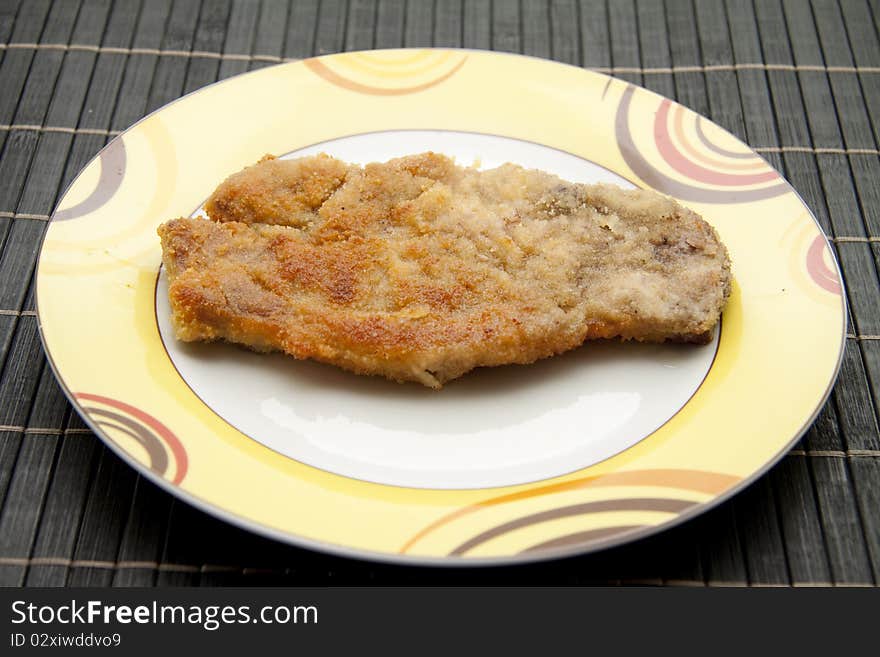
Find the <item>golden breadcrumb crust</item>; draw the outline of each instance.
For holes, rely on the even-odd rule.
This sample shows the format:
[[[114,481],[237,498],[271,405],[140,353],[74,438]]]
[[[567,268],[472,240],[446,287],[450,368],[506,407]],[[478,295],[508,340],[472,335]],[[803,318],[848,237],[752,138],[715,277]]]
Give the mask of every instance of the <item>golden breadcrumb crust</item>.
[[[617,338],[656,342],[668,340],[702,343],[709,341],[730,289],[730,258],[714,230],[693,212],[656,193],[604,185],[573,184],[543,172],[508,164],[488,171],[459,167],[444,155],[425,153],[359,167],[322,155],[287,161],[267,157],[221,183],[205,206],[210,218],[177,218],[159,227],[177,338],[185,341],[222,339],[261,351],[280,350],[298,358],[313,358],[364,374],[375,374],[436,387],[476,367],[530,362],[574,348],[592,338]]]

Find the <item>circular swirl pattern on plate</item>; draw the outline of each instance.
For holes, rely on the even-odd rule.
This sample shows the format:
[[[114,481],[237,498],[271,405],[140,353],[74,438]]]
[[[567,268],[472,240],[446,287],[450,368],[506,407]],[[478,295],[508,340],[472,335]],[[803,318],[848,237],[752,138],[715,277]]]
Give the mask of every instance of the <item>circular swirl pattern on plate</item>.
[[[436,86],[456,73],[466,62],[467,54],[449,50],[416,50],[407,58],[389,58],[380,53],[362,52],[346,54],[332,59],[320,58],[307,59],[303,62],[310,70],[337,87],[366,95],[389,96],[415,93]]]
[[[840,295],[842,290],[839,278],[833,267],[833,261],[825,239],[820,234],[813,238],[807,251],[806,266],[812,280],[823,289],[836,295]]]
[[[712,203],[742,203],[763,200],[790,192],[790,186],[755,153],[747,150],[737,151],[718,143],[723,134],[715,125],[704,123],[698,115],[667,99],[656,97],[656,108],[650,138],[636,133],[634,124],[644,125],[644,116],[633,118],[630,111],[636,87],[628,84],[621,97],[616,111],[615,132],[622,156],[631,169],[649,186],[683,200]]]
[[[100,168],[100,173],[98,181],[92,193],[74,206],[56,211],[53,216],[53,220],[62,221],[74,219],[91,213],[105,205],[115,194],[121,185],[126,171],[126,156],[125,141],[121,135],[112,140],[99,154],[98,160]]]
[[[160,476],[167,478],[174,484],[180,484],[186,475],[188,464],[187,453],[180,440],[167,426],[149,414],[130,404],[104,396],[87,393],[75,393],[75,397],[81,404],[81,409],[93,422],[110,435],[127,437],[133,440],[143,448],[148,456],[150,470]]]
[[[450,533],[451,541],[459,541],[461,532],[455,530],[454,525],[466,516],[477,514],[482,516],[480,524],[489,527],[454,545],[448,552],[449,557],[463,557],[482,545],[506,536],[519,543],[519,552],[532,553],[575,547],[587,548],[594,544],[643,528],[643,524],[619,524],[612,512],[642,512],[668,514],[671,518],[699,505],[698,500],[670,496],[656,497],[615,497],[566,505],[563,495],[570,492],[599,487],[656,487],[714,495],[719,494],[737,483],[739,478],[722,473],[680,469],[655,469],[620,472],[545,485],[519,492],[491,497],[442,517],[420,530],[401,547],[400,552],[406,553],[414,549],[429,536],[453,529]],[[526,533],[520,537],[512,536],[516,531],[543,524],[541,542],[531,544]],[[573,529],[571,523],[554,527],[549,522],[569,517],[575,521]],[[493,519],[500,516],[508,519],[502,522]],[[533,503],[539,501],[537,509]]]
[[[834,256],[827,241],[822,234],[817,234],[815,228],[804,222],[802,217],[797,217],[783,234],[780,245],[787,250],[789,271],[802,290],[816,299],[837,300],[842,296],[842,285],[834,263]]]

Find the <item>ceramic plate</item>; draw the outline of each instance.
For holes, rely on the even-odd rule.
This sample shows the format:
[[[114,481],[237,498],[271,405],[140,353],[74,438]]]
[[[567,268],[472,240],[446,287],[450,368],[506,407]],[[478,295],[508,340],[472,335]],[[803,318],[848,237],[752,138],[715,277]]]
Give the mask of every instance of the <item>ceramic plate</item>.
[[[347,555],[416,563],[457,564],[511,563],[584,552],[642,537],[698,514],[744,487],[778,460],[814,419],[836,377],[845,337],[845,307],[837,265],[820,229],[803,201],[766,162],[725,130],[675,103],[625,82],[573,67],[520,56],[457,50],[392,50],[340,54],[267,68],[201,89],[153,113],[116,138],[85,168],[61,200],[48,228],[38,267],[38,312],[44,344],[58,378],[83,418],[108,445],[142,473],[183,499],[232,523],[295,544]],[[289,158],[322,151],[361,164],[425,150],[447,153],[462,164],[492,167],[510,161],[583,182],[604,181],[659,190],[697,211],[716,228],[731,253],[735,283],[715,340],[707,346],[598,343],[531,365],[478,370],[436,391],[350,374],[326,365],[256,354],[225,344],[182,345],[172,337],[157,225],[173,217],[194,215],[221,179],[269,153]]]

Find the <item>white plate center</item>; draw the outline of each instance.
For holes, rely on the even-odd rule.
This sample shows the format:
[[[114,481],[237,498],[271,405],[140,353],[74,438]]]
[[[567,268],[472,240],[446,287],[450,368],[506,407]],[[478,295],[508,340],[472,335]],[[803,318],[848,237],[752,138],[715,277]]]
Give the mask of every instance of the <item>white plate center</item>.
[[[327,365],[295,360],[280,354],[261,355],[227,344],[184,344],[173,338],[164,270],[158,283],[156,310],[160,333],[171,359],[188,386],[218,415],[249,437],[288,457],[340,475],[389,485],[448,489],[493,487],[524,483],[561,475],[592,465],[634,445],[668,421],[693,395],[710,369],[719,339],[707,346],[594,343],[536,364],[477,370],[435,392],[415,384],[398,384],[376,377],[360,377]],[[286,158],[325,152],[348,161],[366,163],[431,149],[455,157],[460,165],[479,161],[483,169],[511,162],[548,171],[575,182],[611,182],[630,188],[632,184],[602,167],[572,155],[537,144],[488,135],[440,131],[399,131],[346,137],[296,151]]]

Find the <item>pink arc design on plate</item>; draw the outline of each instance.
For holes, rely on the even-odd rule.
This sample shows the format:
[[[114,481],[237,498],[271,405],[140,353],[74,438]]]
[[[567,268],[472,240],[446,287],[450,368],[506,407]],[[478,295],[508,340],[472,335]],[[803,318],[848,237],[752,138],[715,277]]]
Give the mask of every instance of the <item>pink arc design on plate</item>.
[[[715,171],[704,167],[689,159],[678,150],[673,142],[669,129],[671,102],[664,98],[655,116],[654,129],[654,137],[658,150],[665,161],[677,172],[699,182],[721,186],[736,186],[757,184],[772,181],[779,177],[775,171],[768,171],[752,174],[734,174]]]
[[[182,443],[168,427],[150,414],[130,404],[101,395],[80,392],[73,395],[82,405],[82,410],[102,428],[111,428],[126,434],[138,442],[146,451],[150,458],[150,469],[162,476],[168,476],[169,455],[171,455],[176,472],[171,480],[173,484],[180,484],[185,476],[189,465],[186,451]],[[115,409],[111,411],[100,406],[86,406],[85,402],[94,402]]]
[[[839,295],[843,292],[837,274],[831,269],[827,265],[823,256],[826,248],[826,243],[821,235],[816,235],[807,252],[806,261],[807,271],[814,282],[822,288],[829,292]]]
[[[727,174],[706,169],[687,159],[673,147],[669,134],[668,118],[671,101],[662,98],[658,107],[654,124],[655,145],[663,158],[679,174],[687,177],[688,181],[675,179],[650,162],[643,150],[637,145],[629,124],[629,114],[636,88],[628,84],[622,94],[615,116],[615,134],[622,157],[631,170],[648,186],[683,201],[730,204],[750,202],[772,198],[790,192],[792,188],[774,171],[743,175]],[[748,189],[740,189],[733,186],[778,181],[768,186]],[[689,181],[707,184],[715,184],[715,188],[696,185]]]

